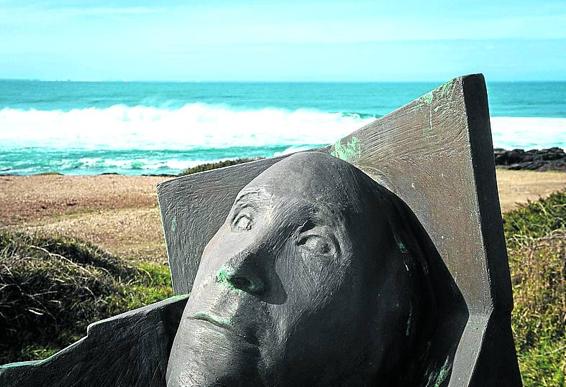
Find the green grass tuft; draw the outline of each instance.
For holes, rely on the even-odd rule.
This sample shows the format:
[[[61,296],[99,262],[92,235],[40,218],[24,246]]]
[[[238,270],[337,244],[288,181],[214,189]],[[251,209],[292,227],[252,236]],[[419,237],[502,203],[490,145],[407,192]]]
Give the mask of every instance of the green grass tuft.
[[[504,215],[504,226],[508,247],[512,248],[520,246],[529,238],[539,238],[544,237],[557,230],[566,228],[566,191],[560,191],[550,195],[544,199],[532,202],[522,206],[515,210]]]
[[[34,174],[36,176],[63,176],[63,174],[59,172],[55,171],[49,171],[45,172],[42,172]]]
[[[234,159],[221,161],[217,162],[200,164],[196,166],[186,169],[178,175],[180,176],[192,174],[211,170],[225,167],[244,163],[261,159],[259,158],[237,158],[239,159]]]
[[[61,237],[50,237],[5,231],[0,231],[0,318],[0,363],[29,360],[47,356],[85,335],[88,324],[134,308],[140,307],[172,296],[168,267],[150,263],[133,266],[93,245],[76,239]]]
[[[514,336],[522,375],[525,386],[563,386],[566,372],[566,333],[565,329],[566,321],[566,190],[553,194],[545,199],[530,203],[504,215],[504,221],[513,287],[514,307],[512,319]]]

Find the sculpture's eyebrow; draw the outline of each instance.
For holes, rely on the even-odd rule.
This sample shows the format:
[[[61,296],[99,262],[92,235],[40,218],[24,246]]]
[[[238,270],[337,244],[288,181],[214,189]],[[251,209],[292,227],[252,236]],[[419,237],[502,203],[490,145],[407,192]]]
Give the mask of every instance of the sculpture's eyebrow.
[[[234,203],[234,206],[244,204],[245,202],[263,200],[268,198],[267,194],[264,190],[258,189],[254,190],[252,190],[243,192],[237,197]]]
[[[339,212],[335,211],[329,206],[323,203],[318,202],[314,201],[303,200],[303,213],[306,214],[309,223],[316,226],[323,225],[329,226],[333,226],[343,221],[343,215]]]

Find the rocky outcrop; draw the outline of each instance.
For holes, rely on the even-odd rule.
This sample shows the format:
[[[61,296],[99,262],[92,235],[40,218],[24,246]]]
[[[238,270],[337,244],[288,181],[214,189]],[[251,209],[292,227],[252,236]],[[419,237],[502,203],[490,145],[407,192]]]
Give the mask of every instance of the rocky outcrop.
[[[566,154],[562,148],[554,147],[547,149],[534,149],[526,151],[522,149],[505,150],[498,148],[494,149],[495,162],[496,166],[508,169],[517,170],[526,170],[547,171],[549,170],[566,171]]]

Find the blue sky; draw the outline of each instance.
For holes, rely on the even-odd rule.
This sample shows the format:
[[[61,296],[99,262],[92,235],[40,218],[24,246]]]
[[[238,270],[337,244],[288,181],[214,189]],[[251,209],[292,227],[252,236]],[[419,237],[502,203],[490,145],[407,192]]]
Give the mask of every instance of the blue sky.
[[[350,1],[312,0],[262,1],[222,0],[148,1],[73,0],[61,1],[0,0],[0,78],[62,80],[290,81],[442,81],[464,73],[483,72],[489,80],[566,80],[566,0],[484,0],[468,1],[448,0],[411,1],[396,0]]]

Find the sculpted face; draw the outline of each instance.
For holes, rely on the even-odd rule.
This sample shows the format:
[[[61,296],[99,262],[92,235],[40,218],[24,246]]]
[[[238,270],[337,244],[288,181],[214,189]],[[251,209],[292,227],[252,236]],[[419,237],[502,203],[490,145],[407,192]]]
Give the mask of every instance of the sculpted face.
[[[205,248],[195,282],[173,345],[167,372],[168,385],[328,385],[362,383],[386,379],[394,372],[414,337],[414,316],[420,307],[415,299],[416,290],[411,272],[414,265],[408,252],[390,226],[391,208],[374,182],[350,164],[320,153],[304,153],[291,156],[277,163],[248,184],[238,195],[225,222]]]

